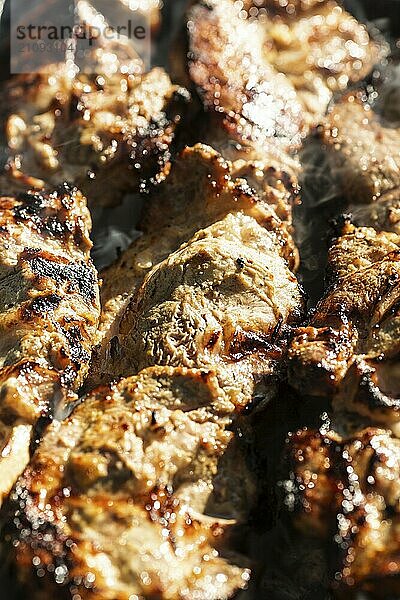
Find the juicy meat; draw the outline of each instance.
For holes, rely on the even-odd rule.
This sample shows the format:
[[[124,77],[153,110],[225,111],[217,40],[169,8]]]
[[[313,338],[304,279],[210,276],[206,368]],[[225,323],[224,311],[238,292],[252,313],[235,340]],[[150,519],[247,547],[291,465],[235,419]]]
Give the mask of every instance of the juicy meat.
[[[250,576],[244,558],[229,549],[228,539],[235,526],[247,518],[255,487],[237,439],[230,429],[236,408],[227,400],[213,372],[155,367],[110,387],[102,387],[90,394],[66,422],[53,424],[13,493],[11,506],[15,511],[6,539],[10,544],[14,573],[26,595],[35,600],[43,600],[51,597],[107,600],[141,598],[218,600],[229,597],[245,586]]]
[[[398,427],[400,414],[399,359],[400,238],[397,234],[384,232],[378,233],[372,228],[356,228],[348,222],[344,226],[342,235],[333,245],[329,254],[328,282],[329,286],[324,297],[317,306],[308,326],[298,330],[290,349],[290,383],[305,394],[333,397],[335,409],[354,412],[390,427],[399,435]]]
[[[366,28],[334,1],[284,3],[275,1],[257,2],[257,7],[246,6],[247,10],[240,10],[237,3],[230,0],[209,0],[196,4],[190,11],[188,17],[189,57],[189,74],[206,107],[223,124],[224,136],[230,138],[233,151],[235,142],[247,146],[267,147],[273,141],[275,146],[295,148],[310,125],[315,125],[324,114],[334,92],[345,89],[349,84],[363,79],[387,50],[371,39]],[[276,148],[269,148],[270,152],[277,152]]]
[[[274,187],[260,199],[244,180],[236,177],[234,166],[209,147],[198,145],[183,151],[172,167],[171,173],[155,195],[150,199],[142,225],[143,234],[121,257],[117,263],[105,272],[102,293],[103,310],[100,331],[100,343],[96,365],[99,373],[121,373],[121,346],[119,323],[129,304],[135,305],[138,291],[147,273],[178,249],[181,244],[187,243],[197,231],[196,247],[211,245],[218,248],[213,260],[224,255],[229,262],[228,269],[240,284],[242,268],[246,274],[251,267],[247,265],[245,255],[250,254],[248,258],[259,262],[254,253],[259,245],[263,252],[261,279],[266,276],[265,285],[271,285],[271,302],[275,293],[272,289],[275,284],[280,288],[287,282],[290,292],[282,305],[283,315],[276,313],[276,320],[265,324],[265,328],[277,326],[282,315],[282,326],[293,307],[295,316],[302,303],[295,279],[286,265],[286,260],[291,268],[296,267],[297,253],[286,224],[277,216],[277,212],[287,215],[292,208],[285,198],[291,195],[284,182],[280,182],[282,194],[278,197]],[[125,331],[130,330],[131,309],[124,326]],[[271,259],[270,273],[264,261]],[[271,179],[279,174],[272,170],[270,175]],[[176,278],[176,287],[179,281],[179,274],[175,270]],[[165,263],[160,269],[160,273],[168,268]],[[265,310],[270,301],[265,298]],[[131,367],[127,368],[127,375],[132,373]],[[254,338],[254,344],[263,344]],[[197,260],[188,256],[187,261]],[[226,276],[221,272],[217,278]],[[200,241],[206,237],[211,241]],[[297,190],[292,191],[294,198]]]
[[[252,218],[239,213],[228,216],[198,233],[184,246],[150,271],[139,290],[128,306],[120,324],[121,363],[124,375],[152,365],[168,365],[215,369],[221,386],[239,409],[245,408],[254,396],[269,400],[275,391],[274,385],[285,354],[287,326],[299,321],[302,313],[303,299],[296,279],[281,256],[275,239]]]
[[[265,36],[264,49],[268,60],[277,71],[285,74],[296,90],[300,102],[304,108],[308,124],[315,124],[324,113],[333,93],[346,89],[349,84],[362,80],[386,51],[385,47],[372,40],[365,26],[344,10],[341,5],[333,0],[321,2],[317,0],[283,3],[278,0],[265,0],[259,8],[258,18],[262,21]]]
[[[400,202],[399,197],[400,175],[400,129],[387,119],[380,104],[371,102],[371,98],[363,91],[350,93],[333,106],[320,130],[321,138],[329,153],[335,179],[339,179],[351,209],[357,219],[364,224],[370,224],[380,230],[400,232]]]
[[[269,62],[263,52],[264,40],[264,31],[259,22],[249,22],[239,17],[236,5],[228,0],[197,3],[190,11],[188,17],[189,53],[189,75],[211,117],[211,124],[204,140],[220,150],[226,158],[269,159],[299,146],[303,129],[302,107],[297,100],[295,89],[285,75],[277,72]]]
[[[296,524],[306,536],[317,535],[329,543],[330,568],[334,589],[344,598],[357,597],[357,589],[372,593],[374,598],[398,597],[400,590],[400,522],[399,513],[400,491],[399,481],[400,471],[400,441],[385,430],[368,428],[344,440],[334,432],[306,430],[299,431],[289,438],[289,454],[292,471],[291,478],[285,485],[288,492],[286,500],[295,512],[294,517]]]
[[[0,503],[28,461],[31,431],[41,416],[51,416],[64,403],[75,398],[73,391],[80,387],[87,373],[100,313],[97,275],[90,259],[91,243],[89,237],[91,222],[84,197],[76,190],[63,186],[48,194],[32,192],[0,197],[0,380],[1,396],[0,421],[1,453],[0,466]]]
[[[105,75],[70,74],[66,67],[55,64],[42,74],[15,76],[8,84],[2,96],[4,118],[6,122],[5,133],[9,154],[8,172],[10,184],[32,185],[38,188],[70,181],[82,189],[92,203],[104,205],[117,204],[125,193],[139,189],[144,179],[157,175],[170,157],[170,147],[174,139],[175,130],[188,99],[187,91],[172,84],[168,76],[162,69],[156,68],[145,74],[141,73],[137,64],[133,63],[131,70]]]

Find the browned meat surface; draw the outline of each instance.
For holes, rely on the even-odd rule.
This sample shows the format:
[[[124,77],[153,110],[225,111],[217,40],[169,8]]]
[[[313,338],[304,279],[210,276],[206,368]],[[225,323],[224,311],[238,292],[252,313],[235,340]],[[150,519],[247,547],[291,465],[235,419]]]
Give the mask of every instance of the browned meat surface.
[[[100,312],[96,271],[90,260],[91,243],[89,237],[91,223],[85,199],[77,190],[63,186],[48,194],[30,192],[14,196],[1,196],[0,201],[0,383],[1,402],[0,413],[0,503],[8,492],[29,460],[29,447],[32,430],[40,417],[53,415],[65,403],[75,398],[73,391],[80,387],[87,373]]]
[[[371,39],[366,28],[334,1],[282,3],[274,0],[245,4],[247,10],[240,10],[240,4],[227,0],[208,0],[196,4],[188,13],[189,75],[198,90],[206,108],[223,124],[224,133],[219,135],[230,138],[233,153],[237,144],[264,147],[270,145],[288,148],[296,147],[309,126],[315,125],[324,114],[333,92],[346,89],[349,83],[362,80],[387,50]],[[269,147],[269,152],[277,154],[277,148]],[[207,139],[208,143],[215,145],[215,140]]]
[[[371,592],[374,598],[395,598],[400,594],[400,563],[399,559],[400,535],[399,505],[400,499],[399,477],[400,473],[400,441],[385,430],[369,428],[349,438],[343,439],[333,432],[302,430],[291,436],[289,443],[289,453],[292,470],[291,478],[286,483],[288,505],[293,509],[296,524],[306,536],[317,536],[329,543],[330,568],[333,588],[340,598],[358,598],[357,591]]]
[[[32,600],[65,599],[131,600],[135,598],[153,598],[173,600],[219,600],[232,597],[235,592],[245,587],[251,575],[244,558],[232,551],[231,535],[236,525],[246,519],[253,500],[255,487],[238,442],[230,429],[235,411],[212,372],[156,367],[115,385],[94,390],[64,423],[54,423],[16,487],[11,506],[16,510],[6,539],[11,556],[14,576],[22,586],[22,592]]]
[[[211,125],[204,140],[219,149],[226,158],[238,158],[268,160],[284,155],[285,150],[299,147],[303,130],[302,108],[297,100],[295,89],[285,75],[278,73],[269,62],[263,53],[264,31],[259,22],[250,22],[239,17],[236,5],[229,0],[215,1],[196,4],[190,11],[188,17],[189,53],[189,76],[199,92],[205,107],[211,114]]]
[[[340,102],[333,106],[320,130],[322,141],[328,150],[335,178],[339,178],[344,192],[356,219],[364,224],[370,224],[380,230],[400,232],[399,221],[400,204],[399,199],[400,173],[400,129],[384,116],[388,113],[379,102],[374,105],[364,91],[347,94]]]
[[[200,145],[185,150],[173,165],[171,173],[156,195],[150,199],[142,226],[144,233],[105,274],[102,292],[103,308],[97,364],[99,375],[121,373],[130,374],[147,365],[148,357],[136,355],[138,348],[121,349],[121,342],[137,324],[131,321],[136,311],[137,294],[147,294],[147,282],[139,292],[147,273],[151,272],[148,282],[163,278],[156,284],[161,295],[157,301],[163,304],[169,301],[161,296],[187,285],[206,289],[208,285],[222,285],[219,311],[228,313],[233,310],[240,312],[247,310],[255,315],[249,318],[255,330],[247,335],[250,325],[243,323],[244,333],[239,335],[238,322],[232,321],[230,334],[228,322],[222,327],[211,319],[211,315],[197,324],[200,336],[215,334],[215,339],[206,351],[212,362],[233,343],[238,334],[236,355],[241,353],[239,337],[247,348],[244,353],[254,358],[244,360],[245,364],[255,360],[253,351],[259,350],[268,354],[268,341],[274,328],[296,321],[301,311],[302,299],[295,279],[290,270],[297,264],[297,254],[286,224],[279,219],[273,207],[281,214],[290,212],[290,204],[282,200],[291,194],[281,181],[282,196],[278,198],[274,188],[260,199],[249,187],[245,180],[238,178],[233,166],[209,147]],[[180,268],[194,268],[195,263],[208,265],[209,282],[200,283],[201,272],[194,273],[191,285],[181,281]],[[195,236],[190,245],[167,260],[168,255]],[[229,285],[238,287],[231,294],[232,305],[221,297],[228,295]],[[215,262],[221,261],[222,271],[212,272]],[[120,328],[120,321],[129,304],[130,308],[124,319],[123,332]],[[184,331],[184,322],[190,315],[182,316],[182,336],[188,335]],[[241,368],[239,358],[231,372]],[[271,170],[271,179],[277,174]],[[215,302],[219,294],[215,290]],[[254,364],[252,369],[261,370]],[[282,291],[287,284],[287,293]]]
[[[308,326],[298,330],[290,349],[290,381],[295,388],[307,394],[334,397],[334,408],[356,413],[392,428],[398,433],[399,414],[399,380],[398,376],[399,338],[399,314],[400,238],[396,234],[383,232],[379,233],[369,228],[356,228],[348,222],[344,227],[342,235],[331,248],[329,258],[328,280],[330,284],[324,297],[317,306]]]
[[[104,68],[104,75],[92,76],[83,74],[71,75],[66,67],[55,64],[42,74],[15,76],[2,93],[3,114],[6,122],[5,134],[10,156],[8,168],[9,184],[33,185],[38,188],[70,181],[82,189],[91,203],[103,205],[117,204],[125,193],[139,189],[144,179],[157,175],[168,160],[175,132],[188,99],[186,90],[172,84],[167,74],[159,67],[143,75],[138,62],[130,61],[127,73],[123,67],[111,74]],[[104,50],[104,60],[107,65],[107,54]]]
[[[250,10],[249,14],[261,20],[264,29],[265,41],[264,49],[268,60],[278,72],[284,73],[295,87],[299,99],[307,114],[307,121],[313,124],[324,112],[334,92],[346,89],[349,84],[361,80],[369,73],[386,49],[371,39],[366,27],[345,11],[340,4],[332,0],[322,1],[316,0],[288,2],[277,0],[267,0],[259,4],[258,14]]]
[[[134,373],[148,365],[169,365],[216,370],[220,384],[238,408],[245,408],[255,395],[260,399],[270,399],[275,393],[274,385],[284,359],[287,328],[301,319],[303,300],[297,281],[280,254],[275,238],[259,225],[255,218],[239,214],[230,214],[222,220],[199,232],[184,246],[150,271],[136,295],[130,302],[120,324],[121,365],[123,374]]]

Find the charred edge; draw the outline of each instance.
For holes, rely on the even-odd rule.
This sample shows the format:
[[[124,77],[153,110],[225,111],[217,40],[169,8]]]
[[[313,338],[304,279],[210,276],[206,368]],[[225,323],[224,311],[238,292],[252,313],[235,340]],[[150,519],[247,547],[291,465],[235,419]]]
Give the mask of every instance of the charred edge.
[[[42,316],[46,317],[47,314],[53,312],[59,305],[61,301],[61,297],[55,294],[51,294],[49,295],[36,298],[27,306],[22,309],[22,320],[30,321],[38,317]]]
[[[78,325],[73,325],[71,326],[61,327],[61,332],[65,337],[68,343],[70,351],[70,355],[72,362],[79,366],[82,363],[88,363],[90,360],[90,355],[83,346],[82,342],[83,340],[82,333]],[[68,373],[65,373],[68,382],[69,375]]]
[[[251,187],[247,181],[242,179],[240,179],[235,182],[234,191],[238,196],[240,198],[254,204],[260,202],[259,197],[255,189]]]
[[[68,236],[76,234],[78,242],[83,239],[83,234],[77,222],[66,218],[61,218],[61,210],[54,206],[54,200],[60,200],[61,208],[68,212],[72,207],[74,201],[73,194],[77,191],[72,189],[69,185],[65,183],[54,191],[50,196],[42,192],[30,191],[18,194],[17,199],[22,203],[13,209],[13,214],[16,221],[30,223],[38,232],[55,238],[66,239]]]
[[[282,349],[278,346],[274,344],[270,336],[263,334],[259,334],[255,332],[242,331],[236,331],[229,347],[229,355],[234,361],[238,361],[249,355],[259,352],[267,353],[271,355],[271,358],[279,358],[282,353]]]
[[[37,577],[42,583],[43,589],[48,591],[57,589],[57,599],[64,600],[72,598],[82,587],[86,588],[94,586],[90,585],[83,585],[82,576],[76,577],[71,576],[74,566],[73,558],[71,552],[75,542],[66,536],[55,518],[55,522],[50,522],[49,518],[37,507],[35,498],[29,492],[29,482],[24,479],[16,487],[9,504],[10,514],[14,513],[14,517],[10,519],[5,531],[3,539],[7,542],[8,546],[14,548],[20,560],[19,569],[25,570],[21,592],[36,586],[30,578]],[[37,558],[33,562],[33,557]]]
[[[67,283],[69,292],[77,292],[84,298],[89,301],[94,301],[96,297],[96,275],[94,269],[83,262],[70,263],[64,264],[56,262],[56,257],[52,260],[40,256],[40,251],[32,252],[26,251],[23,256],[29,263],[31,269],[34,274],[40,277],[47,277],[54,280],[59,284]]]

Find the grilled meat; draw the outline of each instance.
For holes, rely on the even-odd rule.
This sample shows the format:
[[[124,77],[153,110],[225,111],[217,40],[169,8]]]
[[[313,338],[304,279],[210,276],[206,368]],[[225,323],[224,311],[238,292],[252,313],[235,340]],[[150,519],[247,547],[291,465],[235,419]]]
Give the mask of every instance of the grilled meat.
[[[245,408],[254,396],[270,399],[274,392],[274,383],[284,356],[286,327],[301,319],[303,299],[296,279],[280,254],[275,237],[271,235],[253,218],[240,214],[230,214],[222,220],[199,232],[184,246],[150,271],[137,294],[131,301],[121,321],[120,338],[123,374],[131,373],[152,365],[168,365],[215,369],[221,385],[238,408]]]
[[[207,126],[205,141],[220,150],[225,157],[234,160],[238,158],[268,160],[279,158],[288,150],[300,146],[303,127],[302,107],[297,100],[295,89],[287,78],[274,70],[263,53],[264,31],[258,22],[248,22],[239,17],[236,5],[228,0],[213,1],[196,4],[188,14],[189,56],[188,70],[191,80],[198,90],[204,105],[210,114],[211,127]]]
[[[328,150],[335,180],[339,179],[354,216],[364,224],[369,224],[380,230],[393,231],[400,234],[400,202],[399,197],[400,175],[400,129],[386,118],[386,112],[379,103],[373,103],[365,91],[357,91],[347,95],[333,106],[320,130],[321,140]]]
[[[66,422],[53,424],[29,466],[16,486],[12,504],[15,510],[12,529],[7,534],[17,579],[31,599],[40,600],[51,597],[111,600],[126,600],[134,598],[185,599],[207,598],[207,600],[230,598],[234,592],[246,586],[250,574],[244,559],[228,549],[228,537],[235,524],[246,518],[254,490],[254,483],[230,427],[235,411],[212,372],[155,367],[110,387],[103,387],[91,393]]]
[[[175,130],[188,99],[187,92],[182,88],[173,85],[165,72],[158,68],[142,75],[138,61],[132,61],[127,72],[121,65],[111,63],[110,68],[116,67],[117,71],[103,76],[69,73],[68,67],[55,64],[44,73],[14,77],[3,92],[2,101],[6,111],[6,127],[5,134],[10,156],[8,168],[9,185],[32,185],[40,189],[47,185],[57,185],[67,180],[81,188],[93,204],[107,205],[117,204],[125,193],[139,189],[143,180],[157,174],[169,158]],[[102,57],[107,67],[107,56],[116,58],[114,54],[104,51]]]
[[[267,0],[258,4],[258,19],[261,19],[265,33],[265,42],[264,49],[268,60],[278,72],[284,73],[295,87],[299,100],[304,108],[307,122],[313,125],[322,116],[334,92],[346,89],[349,84],[363,79],[371,70],[374,65],[387,50],[384,46],[371,39],[366,27],[343,9],[341,5],[333,0],[323,1],[313,0],[282,3],[278,0]],[[253,8],[250,14],[256,15]]]
[[[97,368],[98,373],[121,373],[132,374],[132,364],[121,372],[121,344],[119,322],[129,303],[134,306],[137,293],[147,273],[200,230],[206,230],[197,234],[196,243],[205,247],[209,244],[219,247],[214,258],[231,253],[229,268],[234,279],[236,272],[239,284],[241,268],[244,274],[249,269],[243,254],[254,253],[259,245],[264,254],[262,263],[268,256],[271,261],[271,281],[279,287],[286,281],[294,297],[288,295],[288,302],[282,308],[283,314],[278,316],[274,326],[283,318],[283,326],[293,307],[295,314],[302,303],[295,280],[286,266],[285,260],[292,269],[297,264],[297,254],[286,224],[279,219],[274,208],[283,216],[290,212],[290,205],[283,202],[284,192],[279,198],[272,187],[269,194],[259,198],[243,179],[236,178],[234,167],[208,146],[197,145],[184,151],[173,165],[172,170],[166,181],[149,201],[142,225],[143,234],[104,275],[102,294],[103,311],[101,324]],[[124,331],[130,330],[131,311],[125,320]],[[266,267],[264,262],[263,273],[268,279]],[[273,323],[265,323],[266,330]],[[282,276],[282,281],[272,279]],[[275,293],[271,288],[271,300]],[[201,241],[202,236],[210,241]],[[276,173],[271,171],[271,179]]]
[[[94,336],[98,325],[100,309],[99,305],[97,275],[90,259],[91,243],[89,237],[91,223],[85,200],[81,193],[64,185],[49,194],[30,192],[0,198],[0,308],[1,312],[0,375],[1,398],[0,419],[1,444],[0,475],[0,503],[8,492],[28,461],[32,429],[40,417],[53,415],[58,406],[75,398],[72,392],[81,385],[88,370]]]
[[[271,1],[244,4],[248,12],[229,0],[207,0],[194,6],[188,14],[189,74],[207,109],[223,124],[224,136],[230,137],[233,152],[237,143],[247,146],[248,142],[266,145],[273,141],[275,146],[295,148],[310,125],[316,124],[325,112],[333,92],[346,89],[349,83],[363,79],[387,49],[371,39],[365,27],[333,1],[284,3]],[[270,153],[278,152],[276,148],[269,148]],[[215,145],[214,141],[207,139],[208,143]]]
[[[290,381],[294,387],[306,394],[333,397],[334,408],[356,413],[375,422],[388,426],[398,433],[399,413],[398,359],[399,297],[399,258],[400,238],[396,234],[383,232],[379,233],[370,228],[357,228],[347,222],[340,237],[333,246],[329,255],[328,288],[325,296],[318,305],[307,327],[299,329],[292,343],[290,351]]]
[[[290,438],[291,478],[285,485],[288,491],[287,502],[295,509],[295,522],[306,536],[315,535],[330,542],[330,567],[334,589],[339,596],[347,599],[357,597],[357,591],[361,590],[372,593],[374,598],[398,597],[400,590],[400,567],[399,558],[400,530],[399,513],[400,491],[399,485],[400,463],[400,441],[385,430],[368,428],[345,440],[333,432],[306,430],[299,431]]]

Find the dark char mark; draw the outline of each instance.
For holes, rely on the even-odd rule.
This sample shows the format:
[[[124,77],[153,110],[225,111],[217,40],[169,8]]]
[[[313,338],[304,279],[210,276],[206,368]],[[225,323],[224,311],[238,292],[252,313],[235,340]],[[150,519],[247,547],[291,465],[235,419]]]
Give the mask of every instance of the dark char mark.
[[[47,277],[54,280],[59,284],[68,283],[71,291],[78,291],[81,296],[87,300],[94,301],[96,296],[95,290],[96,286],[96,275],[94,269],[82,262],[68,263],[64,264],[40,256],[40,251],[32,252],[26,251],[24,258],[29,262],[32,272],[39,277]]]
[[[83,340],[81,331],[78,325],[74,325],[67,327],[62,327],[61,329],[63,334],[67,340],[70,349],[72,361],[76,364],[85,363],[89,362],[90,358],[90,354],[86,351],[82,345]]]
[[[23,203],[13,209],[13,213],[16,221],[30,222],[40,233],[46,234],[52,237],[63,238],[68,235],[73,234],[77,226],[76,222],[67,218],[68,212],[71,208],[74,202],[73,198],[74,190],[68,186],[68,183],[58,188],[50,195],[35,191],[30,191],[18,194],[17,199]],[[58,198],[62,207],[57,206],[55,203]]]

